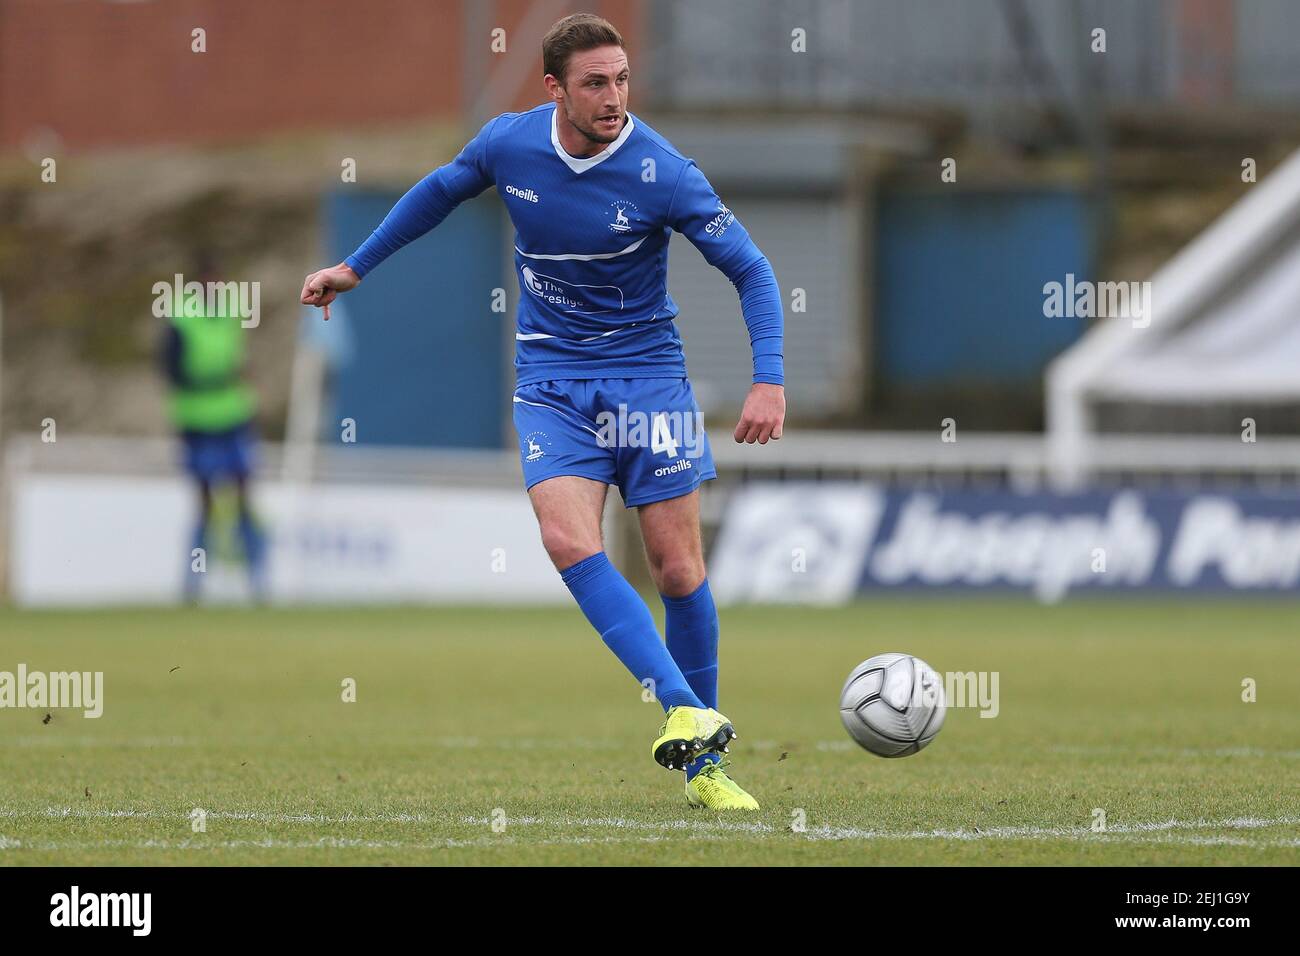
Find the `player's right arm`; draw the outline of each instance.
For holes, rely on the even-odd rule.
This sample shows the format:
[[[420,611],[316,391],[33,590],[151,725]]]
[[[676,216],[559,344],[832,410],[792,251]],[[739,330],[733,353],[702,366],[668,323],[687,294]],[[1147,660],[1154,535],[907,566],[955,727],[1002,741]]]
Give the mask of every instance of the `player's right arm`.
[[[404,195],[366,241],[341,264],[310,274],[305,281],[301,298],[303,304],[325,308],[324,318],[329,319],[329,305],[340,293],[348,291],[361,282],[365,275],[390,255],[434,228],[460,203],[477,195],[495,183],[487,152],[492,133],[501,116],[484,126],[453,161],[431,172]]]
[[[743,318],[749,331],[753,361],[753,380],[733,436],[736,442],[763,444],[782,437],[786,408],[784,393],[783,336],[784,323],[780,293],[771,264],[750,238],[742,224],[725,205],[693,161],[688,161],[680,174],[668,209],[667,224],[687,237],[713,266],[725,274],[739,293]]]
[[[330,317],[330,304],[339,293],[348,291],[360,283],[361,277],[345,262],[332,267],[313,273],[306,278],[301,296],[301,303],[324,308],[323,318],[328,321]]]

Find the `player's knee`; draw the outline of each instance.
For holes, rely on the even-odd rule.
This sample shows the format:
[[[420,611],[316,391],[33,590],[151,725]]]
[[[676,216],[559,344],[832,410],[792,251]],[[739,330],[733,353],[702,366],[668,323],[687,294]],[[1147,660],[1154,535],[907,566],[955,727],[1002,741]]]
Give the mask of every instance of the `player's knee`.
[[[693,593],[704,582],[705,570],[702,559],[694,555],[661,559],[652,570],[660,593],[670,597],[683,597]]]
[[[542,526],[541,533],[543,546],[557,570],[563,570],[602,550],[602,545],[598,539],[594,539],[589,535],[575,533],[571,528]]]

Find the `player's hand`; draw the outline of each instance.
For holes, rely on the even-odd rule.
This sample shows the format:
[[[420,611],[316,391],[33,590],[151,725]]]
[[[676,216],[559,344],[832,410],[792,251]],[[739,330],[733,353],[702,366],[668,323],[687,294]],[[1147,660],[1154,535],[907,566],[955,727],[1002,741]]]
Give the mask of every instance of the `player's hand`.
[[[744,404],[740,420],[734,432],[735,442],[766,444],[769,439],[777,440],[782,437],[786,407],[783,386],[765,383],[753,384]]]
[[[342,263],[337,266],[318,271],[308,276],[305,281],[301,297],[302,304],[324,308],[324,318],[327,322],[330,317],[330,304],[338,294],[355,288],[361,280],[350,266]]]

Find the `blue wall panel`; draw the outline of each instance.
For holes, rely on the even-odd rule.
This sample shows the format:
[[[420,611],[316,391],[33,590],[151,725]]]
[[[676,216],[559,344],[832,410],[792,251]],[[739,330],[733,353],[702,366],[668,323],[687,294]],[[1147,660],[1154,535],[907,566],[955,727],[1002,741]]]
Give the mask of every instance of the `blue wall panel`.
[[[887,193],[879,202],[877,250],[876,369],[885,383],[919,386],[949,386],[995,382],[1002,386],[1037,382],[1047,362],[1080,336],[1085,322],[1077,318],[1046,318],[1043,313],[1045,282],[1064,282],[1068,272],[1080,280],[1093,278],[1088,242],[1087,208],[1081,195],[1066,191],[960,193],[959,192]]]
[[[491,312],[492,290],[503,285],[501,201],[492,192],[459,207],[437,228],[385,261],[345,298],[353,343],[351,360],[338,371],[334,391],[335,423],[344,416],[356,419],[358,444],[500,448],[507,387],[503,337],[513,328],[511,315]],[[401,194],[368,192],[339,192],[329,198],[327,207],[328,243],[333,263],[350,255],[384,217]]]

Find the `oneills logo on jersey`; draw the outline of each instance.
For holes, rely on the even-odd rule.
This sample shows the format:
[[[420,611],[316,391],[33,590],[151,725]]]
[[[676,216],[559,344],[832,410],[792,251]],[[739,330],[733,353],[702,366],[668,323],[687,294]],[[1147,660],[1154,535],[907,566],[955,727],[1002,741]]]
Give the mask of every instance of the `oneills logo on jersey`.
[[[635,204],[627,201],[620,200],[609,204],[613,218],[608,224],[610,229],[616,233],[623,234],[630,232],[632,226],[630,217],[635,215],[637,208]]]
[[[505,185],[505,192],[516,197],[535,204],[540,202],[540,196],[531,188],[521,189],[513,185]]]

